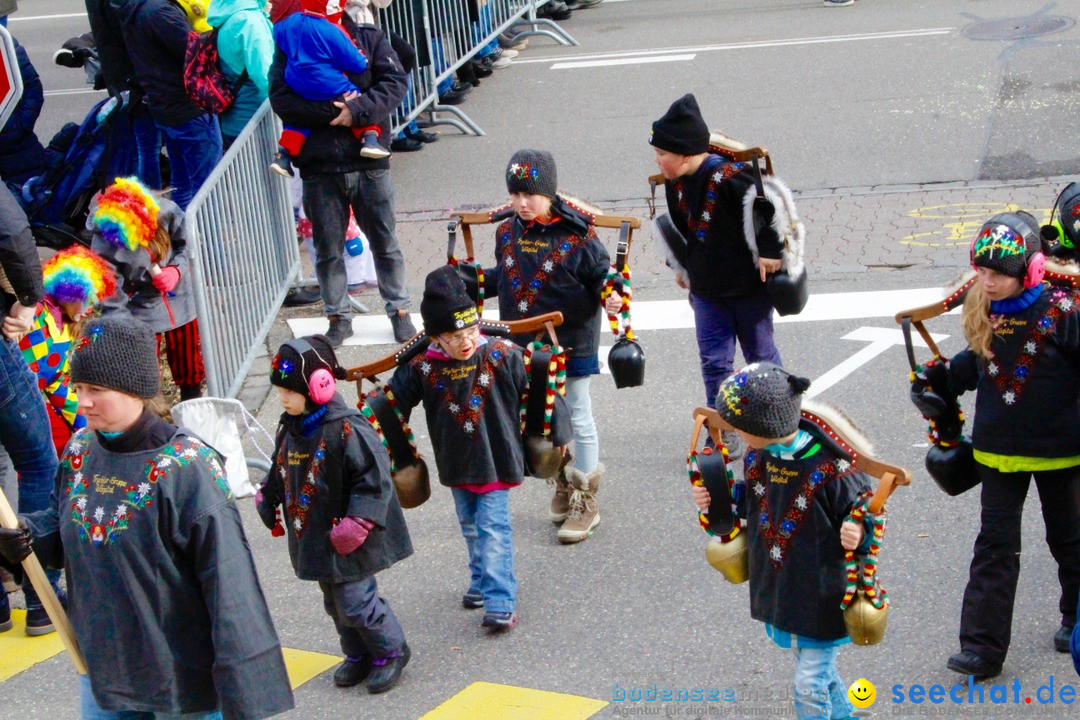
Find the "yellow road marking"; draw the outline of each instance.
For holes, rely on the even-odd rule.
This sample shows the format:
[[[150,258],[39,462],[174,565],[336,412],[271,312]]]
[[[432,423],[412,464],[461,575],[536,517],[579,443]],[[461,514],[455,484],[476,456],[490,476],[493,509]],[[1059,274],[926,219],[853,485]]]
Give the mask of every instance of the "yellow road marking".
[[[36,637],[25,636],[25,610],[12,609],[11,618],[14,622],[14,627],[10,630],[0,634],[0,682],[5,680],[28,669],[33,666],[62,652],[65,648],[57,633]]]
[[[315,677],[341,662],[341,658],[322,653],[288,648],[283,648],[283,653],[291,685],[294,690]]]
[[[453,697],[419,719],[422,720],[585,720],[606,706],[607,702],[584,697],[483,682],[477,682],[470,685]]]

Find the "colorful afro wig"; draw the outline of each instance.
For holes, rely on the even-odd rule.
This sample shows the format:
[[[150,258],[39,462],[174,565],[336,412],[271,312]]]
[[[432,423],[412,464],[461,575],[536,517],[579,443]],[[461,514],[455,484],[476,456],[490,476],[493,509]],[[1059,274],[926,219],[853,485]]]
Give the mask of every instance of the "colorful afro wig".
[[[93,215],[93,220],[103,238],[114,246],[131,250],[147,247],[157,231],[159,206],[156,200],[149,190],[135,178],[118,178],[99,196],[97,208]]]
[[[116,278],[113,268],[97,254],[78,243],[57,253],[43,265],[43,283],[46,294],[56,303],[76,302],[81,304],[87,310],[92,309],[111,296],[116,291]]]

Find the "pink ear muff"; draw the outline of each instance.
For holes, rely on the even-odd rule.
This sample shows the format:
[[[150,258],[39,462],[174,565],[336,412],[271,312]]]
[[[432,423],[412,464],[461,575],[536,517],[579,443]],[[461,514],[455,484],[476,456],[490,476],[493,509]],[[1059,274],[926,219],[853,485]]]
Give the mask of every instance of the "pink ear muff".
[[[313,372],[309,380],[309,396],[314,403],[321,405],[326,404],[334,397],[336,390],[336,380],[332,373],[326,368],[319,368]]]
[[[1023,283],[1024,288],[1029,289],[1036,287],[1042,282],[1045,274],[1045,255],[1041,252],[1035,252],[1028,262],[1026,273]]]

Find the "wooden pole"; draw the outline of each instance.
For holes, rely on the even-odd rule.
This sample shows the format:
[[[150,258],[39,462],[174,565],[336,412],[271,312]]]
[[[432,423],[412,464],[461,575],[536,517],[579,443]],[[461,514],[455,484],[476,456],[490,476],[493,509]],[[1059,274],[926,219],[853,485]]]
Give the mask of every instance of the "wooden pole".
[[[79,674],[86,675],[88,671],[69,619],[54,591],[36,555],[32,553],[22,561],[23,570],[37,592],[38,596],[70,656],[72,663]],[[16,515],[3,492],[0,490],[0,527],[7,529],[18,529],[18,520]]]

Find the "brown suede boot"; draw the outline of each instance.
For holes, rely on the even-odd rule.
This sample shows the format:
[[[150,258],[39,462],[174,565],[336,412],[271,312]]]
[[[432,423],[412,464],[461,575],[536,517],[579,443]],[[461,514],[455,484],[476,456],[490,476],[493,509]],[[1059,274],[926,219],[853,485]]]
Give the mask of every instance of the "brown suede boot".
[[[566,520],[559,530],[557,535],[559,542],[566,544],[579,542],[590,537],[600,521],[598,505],[596,495],[604,466],[600,463],[595,470],[586,474],[571,466],[566,467],[566,476],[572,489],[569,509]]]
[[[566,468],[564,467],[554,481],[555,487],[555,492],[550,504],[549,518],[554,524],[559,524],[566,520],[570,507],[571,488],[566,476]]]

